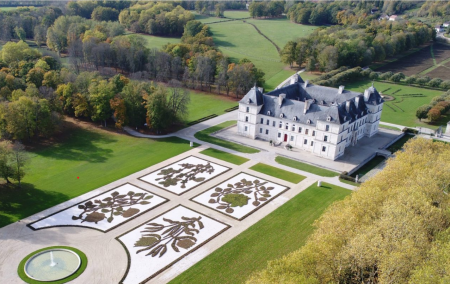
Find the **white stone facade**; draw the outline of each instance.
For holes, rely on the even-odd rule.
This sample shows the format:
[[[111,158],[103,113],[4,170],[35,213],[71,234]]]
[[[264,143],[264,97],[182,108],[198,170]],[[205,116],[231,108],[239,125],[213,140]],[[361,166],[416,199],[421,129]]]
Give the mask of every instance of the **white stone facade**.
[[[239,103],[238,120],[237,126],[239,134],[254,139],[260,139],[277,143],[289,144],[293,147],[307,151],[324,158],[335,160],[344,154],[345,148],[356,144],[362,137],[370,137],[374,135],[378,132],[379,123],[383,107],[383,103],[372,105],[366,103],[366,112],[361,116],[356,115],[356,119],[341,121],[333,120],[329,116],[324,119],[318,119],[313,122],[309,120],[302,119],[301,115],[306,115],[303,109],[297,109],[298,116],[285,116],[282,114],[278,116],[271,115],[270,112],[262,113],[261,110],[264,104],[259,105],[246,101],[245,98]],[[270,93],[263,95],[265,99]],[[362,93],[358,99],[363,99]],[[283,106],[280,106],[282,112]]]

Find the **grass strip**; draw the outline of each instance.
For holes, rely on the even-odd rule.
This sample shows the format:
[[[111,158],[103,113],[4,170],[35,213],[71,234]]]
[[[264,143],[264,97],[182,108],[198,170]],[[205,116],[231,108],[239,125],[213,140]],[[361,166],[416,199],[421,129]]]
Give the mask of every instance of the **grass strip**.
[[[272,176],[290,182],[294,183],[298,183],[305,179],[305,177],[291,172],[274,167],[266,164],[260,163],[258,163],[250,168],[250,169]]]
[[[326,177],[334,177],[339,175],[338,173],[328,170],[311,165],[280,156],[277,156],[275,160],[277,163],[297,169],[311,173],[321,176]]]
[[[243,153],[258,153],[259,150],[249,147],[232,142],[224,140],[214,137],[210,136],[210,134],[218,131],[225,128],[236,124],[236,121],[227,121],[217,125],[195,133],[194,137],[200,140],[211,143],[216,145]]]
[[[206,155],[225,161],[236,165],[240,165],[250,160],[246,158],[245,158],[232,154],[219,150],[213,148],[209,148],[207,149],[202,151],[199,153]]]
[[[282,257],[302,247],[309,236],[314,230],[313,222],[320,217],[327,207],[335,201],[344,199],[352,191],[333,185],[322,183],[322,187],[318,187],[315,183],[243,232],[203,259],[171,281],[170,284],[199,283],[244,283],[250,274],[267,266],[267,261]]]

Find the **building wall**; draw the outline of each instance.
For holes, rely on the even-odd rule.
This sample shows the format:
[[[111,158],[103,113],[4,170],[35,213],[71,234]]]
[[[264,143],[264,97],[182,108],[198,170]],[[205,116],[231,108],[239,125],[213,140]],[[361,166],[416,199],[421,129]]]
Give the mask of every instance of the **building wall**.
[[[289,119],[275,117],[259,114],[260,107],[253,106],[241,103],[239,107],[238,118],[238,134],[254,139],[258,138],[267,141],[272,141],[275,143],[284,142],[292,146],[312,153],[318,156],[333,160],[345,154],[345,148],[354,144],[365,136],[370,137],[377,133],[382,110],[382,104],[379,106],[368,106],[370,113],[364,116],[359,118],[352,123],[347,121],[340,125],[332,122],[322,121],[318,121],[316,125],[303,124]]]

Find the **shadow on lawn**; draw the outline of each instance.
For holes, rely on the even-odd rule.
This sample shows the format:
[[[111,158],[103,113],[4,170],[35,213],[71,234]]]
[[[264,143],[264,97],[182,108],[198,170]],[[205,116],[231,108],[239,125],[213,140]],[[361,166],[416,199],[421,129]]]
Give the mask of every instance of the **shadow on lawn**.
[[[19,220],[56,205],[68,200],[69,198],[67,195],[56,192],[48,191],[37,189],[31,184],[27,183],[23,183],[21,188],[11,185],[4,184],[0,186],[0,228]]]
[[[69,134],[65,142],[56,144],[43,150],[35,152],[35,154],[46,157],[50,157],[56,159],[82,161],[97,163],[105,162],[113,151],[112,149],[103,148],[96,145],[106,145],[118,141],[113,136],[97,132],[84,129],[77,129]]]

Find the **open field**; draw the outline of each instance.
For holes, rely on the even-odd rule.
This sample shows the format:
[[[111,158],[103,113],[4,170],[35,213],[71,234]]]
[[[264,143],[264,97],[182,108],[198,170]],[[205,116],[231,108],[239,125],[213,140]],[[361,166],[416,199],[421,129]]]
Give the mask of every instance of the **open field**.
[[[250,16],[249,11],[245,10],[226,10],[228,11],[224,11],[224,17],[231,19],[236,19],[249,18]]]
[[[294,168],[300,170],[315,174],[320,176],[329,177],[334,177],[339,175],[338,173],[314,166],[287,158],[279,156],[277,156],[275,160],[277,163]]]
[[[220,159],[233,164],[240,165],[248,161],[249,161],[249,159],[235,155],[222,151],[213,148],[209,148],[207,149],[202,151],[199,153],[206,155],[219,159]]]
[[[296,70],[292,69],[287,69],[289,70],[283,69],[281,70],[265,82],[264,87],[264,92],[268,92],[274,90],[278,85],[289,77],[296,73]]]
[[[0,204],[0,227],[4,226],[85,193],[184,152],[190,149],[189,142],[179,138],[171,138],[154,140],[136,138],[121,134],[114,133],[91,127],[84,129],[77,126],[71,125],[69,129],[70,134],[61,142],[30,153],[31,157],[27,169],[27,173],[24,179],[22,188],[2,188],[2,198]]]
[[[305,25],[297,24],[292,22],[284,16],[283,18],[273,19],[258,19],[260,20],[253,19],[245,20],[248,22],[253,24],[257,26],[261,32],[265,34],[268,38],[275,42],[281,50],[290,40],[295,40],[301,37],[305,37],[312,33],[312,31],[318,28],[317,26]]]
[[[180,42],[180,38],[172,37],[163,37],[150,35],[144,34],[137,34],[130,32],[125,33],[128,35],[134,35],[132,34],[142,37],[146,42],[146,46],[151,49],[153,48],[160,49],[165,45],[169,43],[178,43]]]
[[[439,78],[443,80],[450,80],[450,64],[448,63],[444,65],[442,65],[425,74],[428,76],[432,78]]]
[[[244,283],[251,274],[267,266],[267,261],[276,259],[300,248],[314,229],[312,225],[315,220],[320,217],[326,208],[336,200],[341,200],[352,192],[330,184],[322,183],[322,187],[312,185],[239,235],[218,249],[170,282],[175,283]]]
[[[238,102],[231,98],[223,95],[211,94],[202,92],[190,91],[190,102],[188,106],[189,113],[187,119],[186,117],[186,122],[191,122],[210,115],[215,114],[220,115],[224,113],[224,110],[238,105]]]
[[[450,73],[439,66],[442,66],[450,60],[450,46],[442,44],[434,43],[416,52],[410,54],[393,62],[376,69],[376,71],[383,72],[391,71],[395,73],[400,72],[404,73],[407,76],[418,74],[423,75],[427,75],[433,78],[438,78],[445,79],[445,72]],[[442,70],[440,71],[432,72],[438,68]]]
[[[235,125],[237,121],[227,121],[217,125],[195,133],[194,137],[200,140],[221,146],[238,152],[247,153],[258,153],[259,150],[231,142],[214,137],[210,136],[210,134],[218,131],[229,126]]]
[[[279,168],[268,165],[262,163],[258,163],[250,168],[250,169],[281,179],[288,181],[288,182],[297,183],[301,182],[306,177],[291,172],[280,169]]]
[[[419,121],[416,117],[415,114],[418,107],[425,104],[429,104],[432,98],[443,93],[442,91],[439,91],[422,88],[394,84],[381,82],[375,82],[374,85],[378,91],[384,95],[388,95],[394,97],[394,101],[385,101],[381,118],[382,121],[411,127],[418,126],[422,126],[432,128],[438,127],[438,125],[430,125],[424,122]],[[372,82],[369,80],[361,80],[356,82],[346,83],[345,88],[351,90],[363,93],[365,89],[371,86]]]

